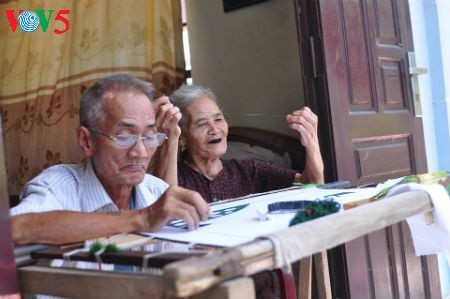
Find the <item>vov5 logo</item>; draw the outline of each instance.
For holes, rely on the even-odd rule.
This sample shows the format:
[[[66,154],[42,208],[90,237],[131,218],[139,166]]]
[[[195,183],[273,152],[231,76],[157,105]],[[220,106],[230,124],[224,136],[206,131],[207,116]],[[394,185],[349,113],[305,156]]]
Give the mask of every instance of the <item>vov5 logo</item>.
[[[16,32],[17,26],[19,26],[23,31],[28,32],[32,32],[36,30],[39,25],[40,25],[43,32],[47,31],[50,21],[55,22],[55,21],[61,23],[62,25],[58,25],[58,28],[52,31],[57,34],[62,34],[69,30],[70,26],[70,23],[66,16],[68,16],[71,10],[65,9],[60,9],[56,14],[53,21],[52,16],[55,10],[36,10],[32,11],[26,10],[17,10],[18,14],[18,18],[16,15],[15,10],[3,10],[9,22],[10,27],[12,32]]]

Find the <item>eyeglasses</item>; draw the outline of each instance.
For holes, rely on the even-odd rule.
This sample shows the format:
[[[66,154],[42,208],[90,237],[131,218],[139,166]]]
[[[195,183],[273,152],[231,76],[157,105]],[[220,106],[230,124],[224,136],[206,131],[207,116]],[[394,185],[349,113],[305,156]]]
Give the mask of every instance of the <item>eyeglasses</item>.
[[[137,144],[138,140],[142,141],[145,147],[157,147],[161,145],[168,137],[163,133],[152,133],[147,135],[143,137],[140,137],[134,134],[122,134],[114,136],[110,136],[103,132],[99,130],[94,128],[88,127],[88,129],[97,134],[101,135],[110,139],[114,143],[116,147],[121,148],[132,148]]]

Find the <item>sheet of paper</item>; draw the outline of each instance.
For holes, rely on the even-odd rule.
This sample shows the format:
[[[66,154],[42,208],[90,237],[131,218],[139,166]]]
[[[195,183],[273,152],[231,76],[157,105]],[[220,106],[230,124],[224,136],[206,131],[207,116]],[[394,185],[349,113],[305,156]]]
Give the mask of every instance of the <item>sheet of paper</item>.
[[[212,218],[202,223],[198,229],[193,231],[188,231],[185,227],[184,222],[180,221],[175,222],[168,226],[158,233],[144,233],[154,237],[174,241],[226,247],[234,246],[251,241],[258,237],[278,231],[289,227],[289,223],[295,215],[296,212],[271,214],[269,220],[265,221],[261,221],[259,217],[258,210],[266,212],[268,204],[281,201],[309,200],[313,201],[333,198],[336,201],[342,204],[371,197],[378,193],[379,189],[375,188],[347,189],[290,188],[284,190],[248,196],[238,200],[232,200],[210,206],[213,212]]]

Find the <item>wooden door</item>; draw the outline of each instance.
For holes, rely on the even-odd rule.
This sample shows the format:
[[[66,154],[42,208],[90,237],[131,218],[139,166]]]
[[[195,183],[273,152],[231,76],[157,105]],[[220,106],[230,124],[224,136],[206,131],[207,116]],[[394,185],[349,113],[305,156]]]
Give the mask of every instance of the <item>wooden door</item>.
[[[408,0],[379,0],[375,1],[331,0],[303,1],[297,0],[298,21],[300,26],[301,57],[305,71],[304,78],[308,104],[316,109],[321,119],[321,140],[327,166],[331,167],[326,174],[329,180],[350,180],[354,186],[373,183],[409,174],[427,172],[421,116],[416,116],[411,88],[408,59],[408,53],[413,51],[413,47],[408,4]]]
[[[294,0],[298,27],[300,53],[306,102],[319,116],[319,136],[326,169],[325,176],[327,181],[350,180],[354,186],[377,183],[388,179],[427,171],[421,117],[416,115],[411,89],[408,56],[413,49],[408,0]],[[329,257],[332,279],[333,298],[441,298],[436,257],[415,257],[409,229],[403,222],[345,244],[330,251]]]

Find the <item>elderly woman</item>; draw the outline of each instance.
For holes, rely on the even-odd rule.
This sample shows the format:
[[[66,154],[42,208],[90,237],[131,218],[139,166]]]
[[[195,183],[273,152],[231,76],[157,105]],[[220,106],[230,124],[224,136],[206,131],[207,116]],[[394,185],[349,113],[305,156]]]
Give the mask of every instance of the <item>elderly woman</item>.
[[[199,192],[207,202],[219,201],[224,199],[240,197],[245,195],[283,188],[291,186],[293,182],[308,183],[323,183],[323,163],[320,151],[317,133],[317,117],[308,107],[295,111],[285,117],[289,127],[299,132],[299,138],[306,151],[306,160],[304,172],[300,173],[294,170],[276,167],[269,164],[249,159],[241,160],[222,160],[221,157],[226,153],[227,145],[228,124],[218,103],[216,96],[210,89],[194,85],[184,85],[170,96],[171,102],[180,109],[182,116],[180,121],[181,133],[178,144],[183,148],[181,155],[181,160],[178,164],[177,174],[178,185]],[[275,291],[274,279],[270,271],[264,271],[254,275],[257,298],[271,299],[279,297]]]
[[[221,160],[227,149],[228,124],[218,103],[216,96],[210,89],[194,85],[184,85],[170,96],[171,102],[180,109],[182,116],[180,123],[181,133],[179,143],[183,149],[181,161],[178,165],[178,185],[198,191],[206,201],[210,202],[288,187],[294,182],[307,183],[323,183],[323,163],[320,151],[317,133],[317,117],[307,106],[286,116],[286,120],[289,127],[299,132],[299,138],[306,151],[305,170],[301,173],[293,170],[281,168],[264,163],[249,159],[239,161],[235,160]]]

